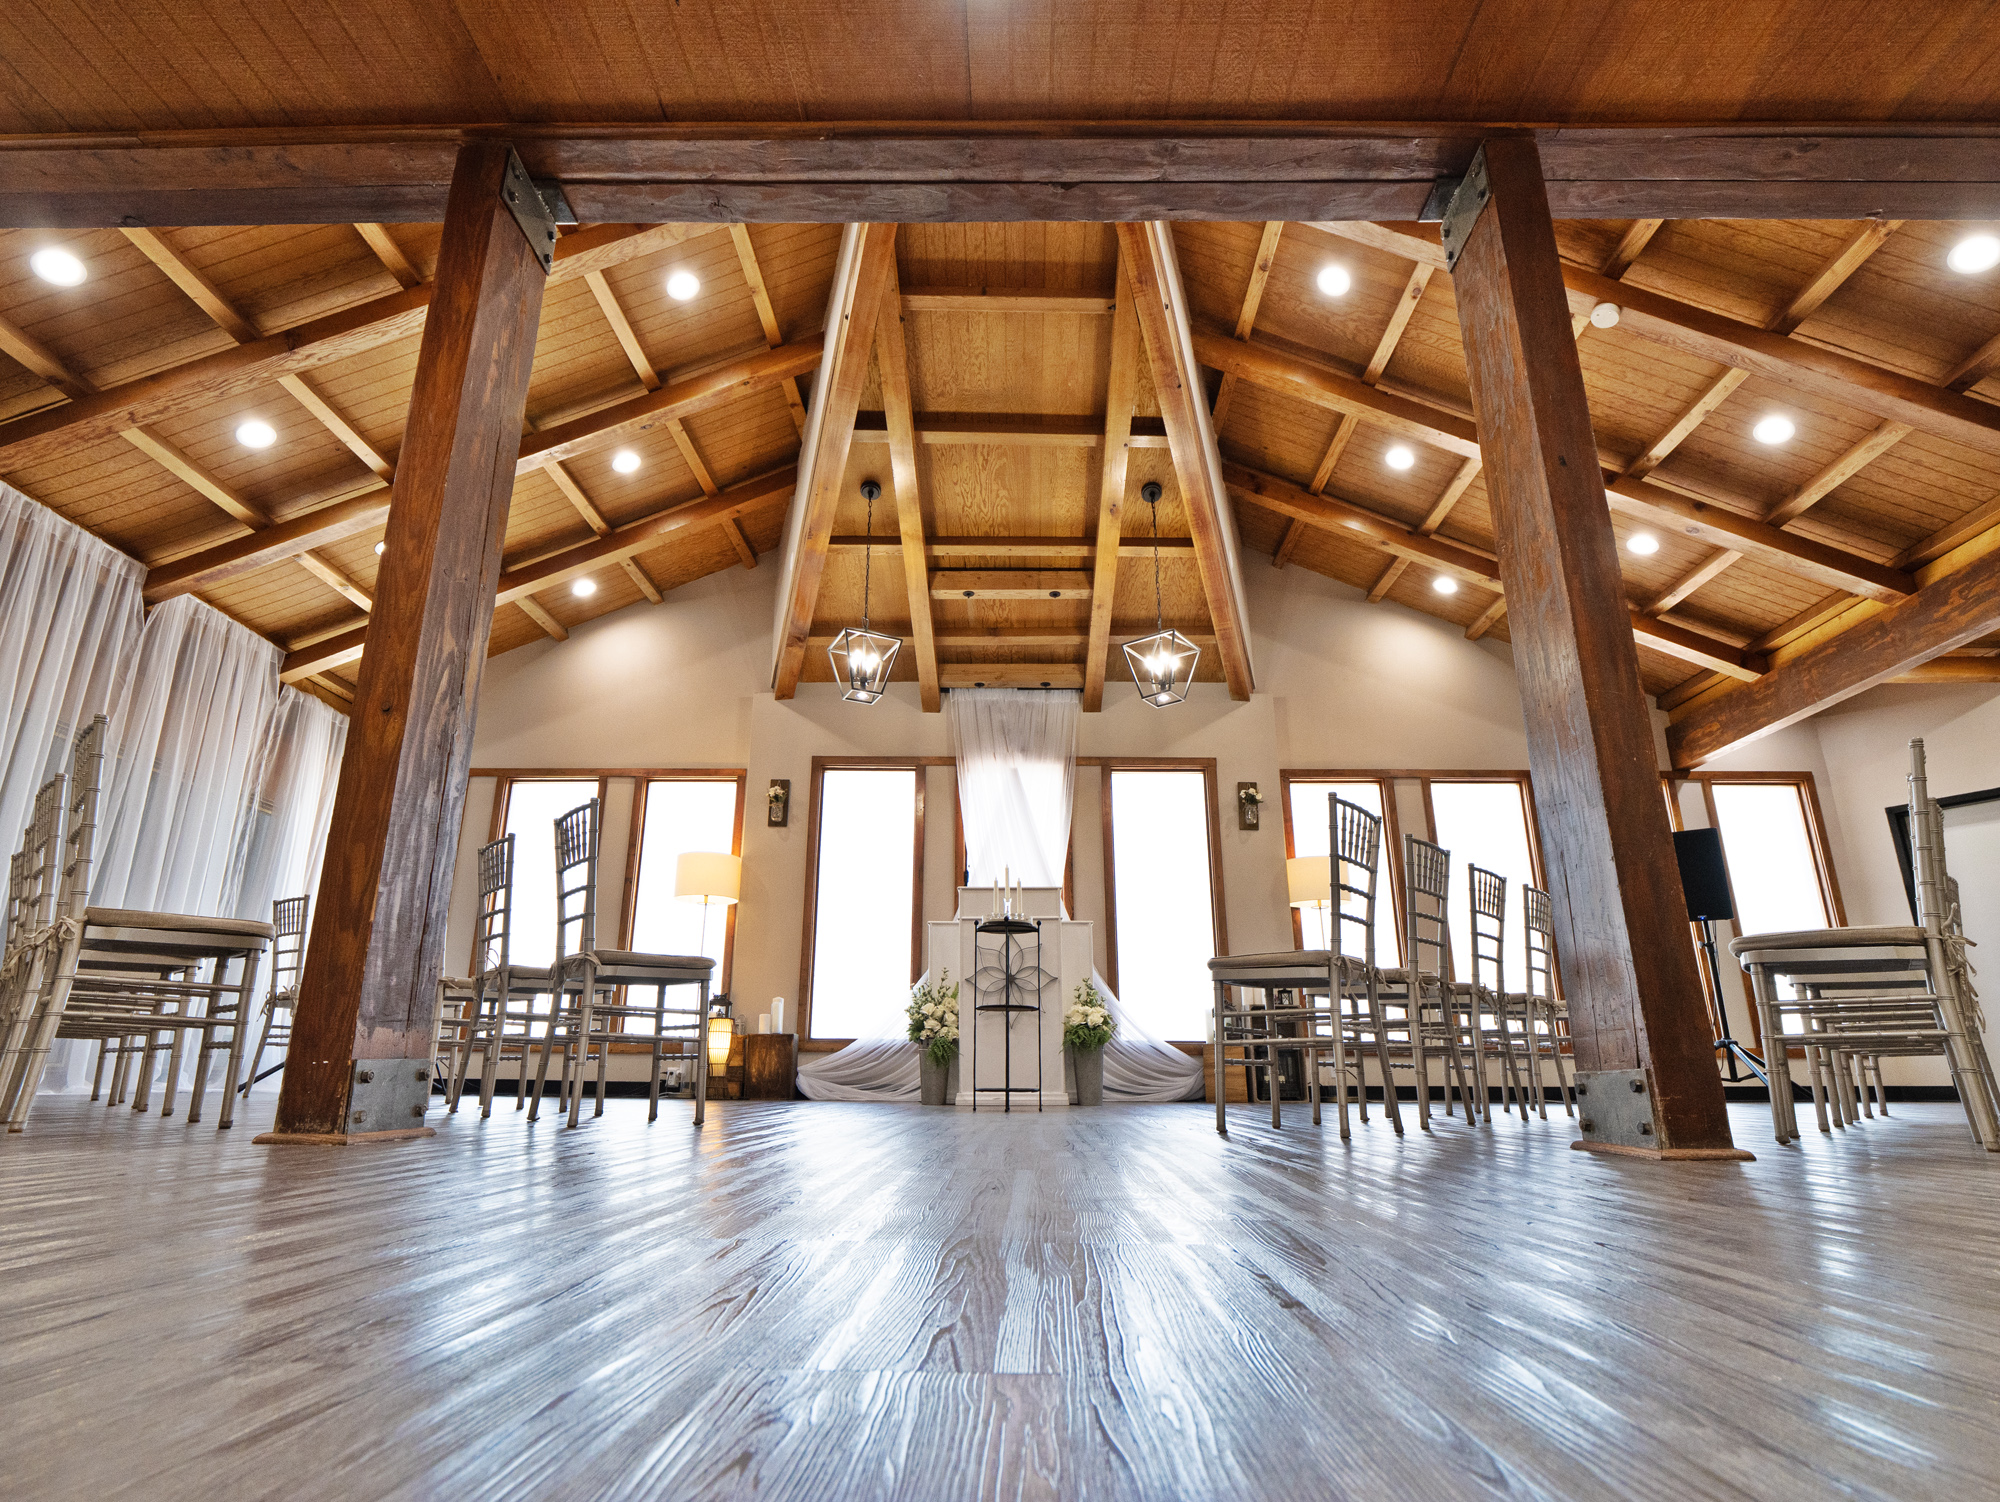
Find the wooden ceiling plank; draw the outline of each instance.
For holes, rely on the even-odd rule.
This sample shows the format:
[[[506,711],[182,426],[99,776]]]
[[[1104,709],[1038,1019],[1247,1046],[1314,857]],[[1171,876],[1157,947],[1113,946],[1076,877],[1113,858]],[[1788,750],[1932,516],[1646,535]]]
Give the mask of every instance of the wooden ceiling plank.
[[[254,343],[261,337],[254,325],[236,309],[210,279],[167,242],[160,232],[151,228],[125,227],[122,233],[214,322],[240,344]]]
[[[569,637],[569,631],[559,620],[531,597],[523,596],[514,602],[521,611],[541,630],[549,637],[559,641],[566,641]]]
[[[1675,768],[1690,768],[1813,714],[2000,629],[2000,551],[1994,551],[1929,584],[1913,596],[1882,609],[1780,664],[1754,683],[1721,695],[1668,728],[1669,749]]]
[[[591,271],[585,275],[585,280],[627,358],[647,391],[657,390],[661,383],[658,372],[645,352],[631,323],[610,285],[603,271]]]
[[[1478,641],[1496,626],[1507,610],[1504,593],[1496,596],[1466,629],[1465,636],[1468,641]]]
[[[1362,382],[1373,385],[1385,371],[1424,295],[1436,268],[1419,262],[1412,270],[1388,324],[1361,375]]]
[[[658,604],[663,603],[663,595],[650,576],[635,558],[626,558],[619,561],[619,566],[626,575],[649,603]],[[731,522],[727,525],[733,529],[735,524]]]
[[[1859,225],[1813,278],[1767,326],[1776,333],[1790,334],[1823,305],[1839,287],[1847,281],[1901,224],[1899,220],[1868,220]]]
[[[1912,432],[1910,425],[1886,418],[1871,432],[1835,459],[1765,515],[1766,523],[1773,526],[1785,526]]]
[[[1706,560],[1684,573],[1665,589],[1642,605],[1640,613],[1656,617],[1666,613],[1741,559],[1743,554],[1732,550],[1724,549],[1711,554]]]
[[[898,530],[906,600],[911,622],[909,641],[918,679],[921,708],[926,713],[940,712],[942,703],[934,638],[927,560],[924,548],[926,530],[904,323],[905,316],[894,255],[887,258],[876,335],[876,358],[888,432],[893,499]]]
[[[1131,433],[1142,353],[1137,316],[1122,243],[1117,267],[1110,356],[1093,546],[1095,550],[1091,611],[1086,651],[1082,706],[1086,712],[1101,712],[1108,670],[1108,649],[1121,551],[1122,512],[1127,490]]]
[[[121,435],[131,444],[212,502],[234,520],[247,527],[260,530],[270,525],[270,518],[192,461],[184,452],[149,429],[137,426],[125,430]]]
[[[742,273],[751,292],[756,312],[768,346],[776,350],[785,342],[754,246],[748,226],[739,222],[728,226]],[[780,385],[796,428],[803,432],[806,416],[806,410],[797,379],[789,377]]]
[[[1619,280],[1638,258],[1664,223],[1664,219],[1634,219],[1601,267],[1602,275]]]
[[[369,248],[395,280],[405,289],[417,286],[423,281],[422,276],[395,240],[388,226],[377,223],[355,223],[355,228]]]
[[[4,318],[0,318],[0,350],[47,383],[74,400],[90,396],[96,389],[87,378],[71,370],[53,350],[23,329]]]
[[[1398,555],[1391,558],[1387,566],[1369,591],[1367,597],[1369,603],[1378,603],[1386,596],[1410,565],[1409,558]]]
[[[792,698],[802,672],[804,647],[818,600],[833,520],[845,488],[845,472],[854,437],[854,424],[876,334],[879,306],[893,256],[896,224],[849,225],[829,298],[827,348],[801,448],[802,473],[798,492],[797,545],[787,558],[781,589],[786,615],[774,649],[773,690],[778,699]]]
[[[393,468],[388,459],[371,444],[298,373],[288,373],[278,376],[278,382],[301,406],[380,478],[388,482],[393,476]]]
[[[1204,399],[1185,292],[1181,283],[1170,222],[1158,221],[1120,221],[1118,229],[1122,258],[1172,457],[1196,551],[1196,563],[1231,698],[1247,701],[1254,688],[1248,624],[1237,568],[1233,520],[1213,431]],[[1222,339],[1239,351],[1250,348],[1244,341]]]

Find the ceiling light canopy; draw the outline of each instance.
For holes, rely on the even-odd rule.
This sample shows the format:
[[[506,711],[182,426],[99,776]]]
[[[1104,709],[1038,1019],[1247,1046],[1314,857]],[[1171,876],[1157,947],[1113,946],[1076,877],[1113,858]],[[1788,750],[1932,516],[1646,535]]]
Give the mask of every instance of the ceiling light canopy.
[[[614,470],[621,474],[630,474],[636,472],[641,466],[640,456],[632,449],[620,449],[614,454],[611,462]]]
[[[1658,552],[1660,547],[1659,539],[1653,534],[1646,532],[1639,532],[1633,534],[1627,541],[1626,546],[1629,551],[1639,556],[1649,556]]]
[[[257,450],[269,448],[275,443],[277,436],[275,429],[268,423],[260,419],[252,418],[242,422],[236,430],[235,435],[238,442],[246,447]]]
[[[1789,441],[1795,434],[1795,425],[1790,419],[1781,415],[1773,414],[1758,421],[1752,429],[1753,438],[1764,445],[1778,445]]]
[[[1949,268],[1961,274],[1978,274],[1992,269],[2000,263],[2000,237],[1990,234],[1977,234],[1961,240],[1947,253],[1946,261]]]
[[[683,269],[678,269],[669,274],[666,280],[665,289],[668,295],[676,301],[686,302],[694,298],[700,290],[700,282],[693,272]]]
[[[597,583],[587,576],[576,579],[571,586],[571,593],[578,598],[589,598],[597,592]]]
[[[1435,592],[1445,596],[1455,595],[1458,591],[1459,585],[1456,579],[1448,575],[1439,575],[1434,578],[1432,586]]]
[[[87,273],[84,263],[73,253],[61,247],[47,247],[33,254],[30,259],[30,268],[41,279],[55,285],[67,287],[79,285],[86,279]]]
[[[1607,329],[1617,325],[1621,315],[1619,305],[1608,302],[1600,302],[1594,306],[1589,315],[1589,324],[1600,329]]]
[[[1385,463],[1394,470],[1406,471],[1414,467],[1415,459],[1413,450],[1401,444],[1390,447],[1385,456]]]
[[[1318,289],[1324,296],[1339,297],[1344,295],[1350,290],[1352,283],[1351,275],[1346,268],[1336,263],[1328,263],[1317,273],[1316,284]]]

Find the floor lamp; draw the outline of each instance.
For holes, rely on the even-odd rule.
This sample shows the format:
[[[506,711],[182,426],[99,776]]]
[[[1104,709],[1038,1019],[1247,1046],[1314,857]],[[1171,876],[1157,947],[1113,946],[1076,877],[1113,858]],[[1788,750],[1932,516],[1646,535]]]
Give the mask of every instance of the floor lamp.
[[[712,903],[726,905],[738,902],[740,894],[741,858],[732,854],[709,852],[686,852],[679,855],[676,866],[675,894],[678,899],[701,902],[703,908],[700,944],[697,952],[705,954],[707,912]],[[707,1045],[712,1067],[719,1068],[726,1065],[734,1030],[733,1017],[724,1015],[709,1018]]]
[[[1293,908],[1318,910],[1322,949],[1330,947],[1326,929],[1326,911],[1331,907],[1332,893],[1331,861],[1327,856],[1289,858],[1286,863],[1289,901]]]

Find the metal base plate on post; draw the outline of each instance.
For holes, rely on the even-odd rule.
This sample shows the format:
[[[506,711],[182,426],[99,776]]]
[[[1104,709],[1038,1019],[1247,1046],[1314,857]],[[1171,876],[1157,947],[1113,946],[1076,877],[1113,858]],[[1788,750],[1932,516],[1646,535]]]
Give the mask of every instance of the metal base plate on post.
[[[1646,1070],[1578,1071],[1574,1084],[1582,1138],[1570,1144],[1574,1150],[1662,1160],[1754,1161],[1754,1154],[1735,1148],[1675,1148],[1663,1146],[1658,1138],[1652,1089]]]
[[[336,1145],[436,1135],[424,1122],[432,1087],[432,1064],[428,1059],[357,1060],[353,1062],[345,1132],[328,1134],[266,1133],[252,1139],[257,1144],[298,1143]]]

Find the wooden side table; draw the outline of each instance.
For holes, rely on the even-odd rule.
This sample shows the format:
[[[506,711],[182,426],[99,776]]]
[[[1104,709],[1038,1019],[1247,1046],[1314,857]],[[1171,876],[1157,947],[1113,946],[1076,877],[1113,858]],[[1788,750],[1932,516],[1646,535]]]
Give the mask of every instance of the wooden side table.
[[[744,1037],[744,1065],[742,1095],[745,1099],[790,1100],[795,1097],[798,1044],[797,1034],[749,1034]]]

